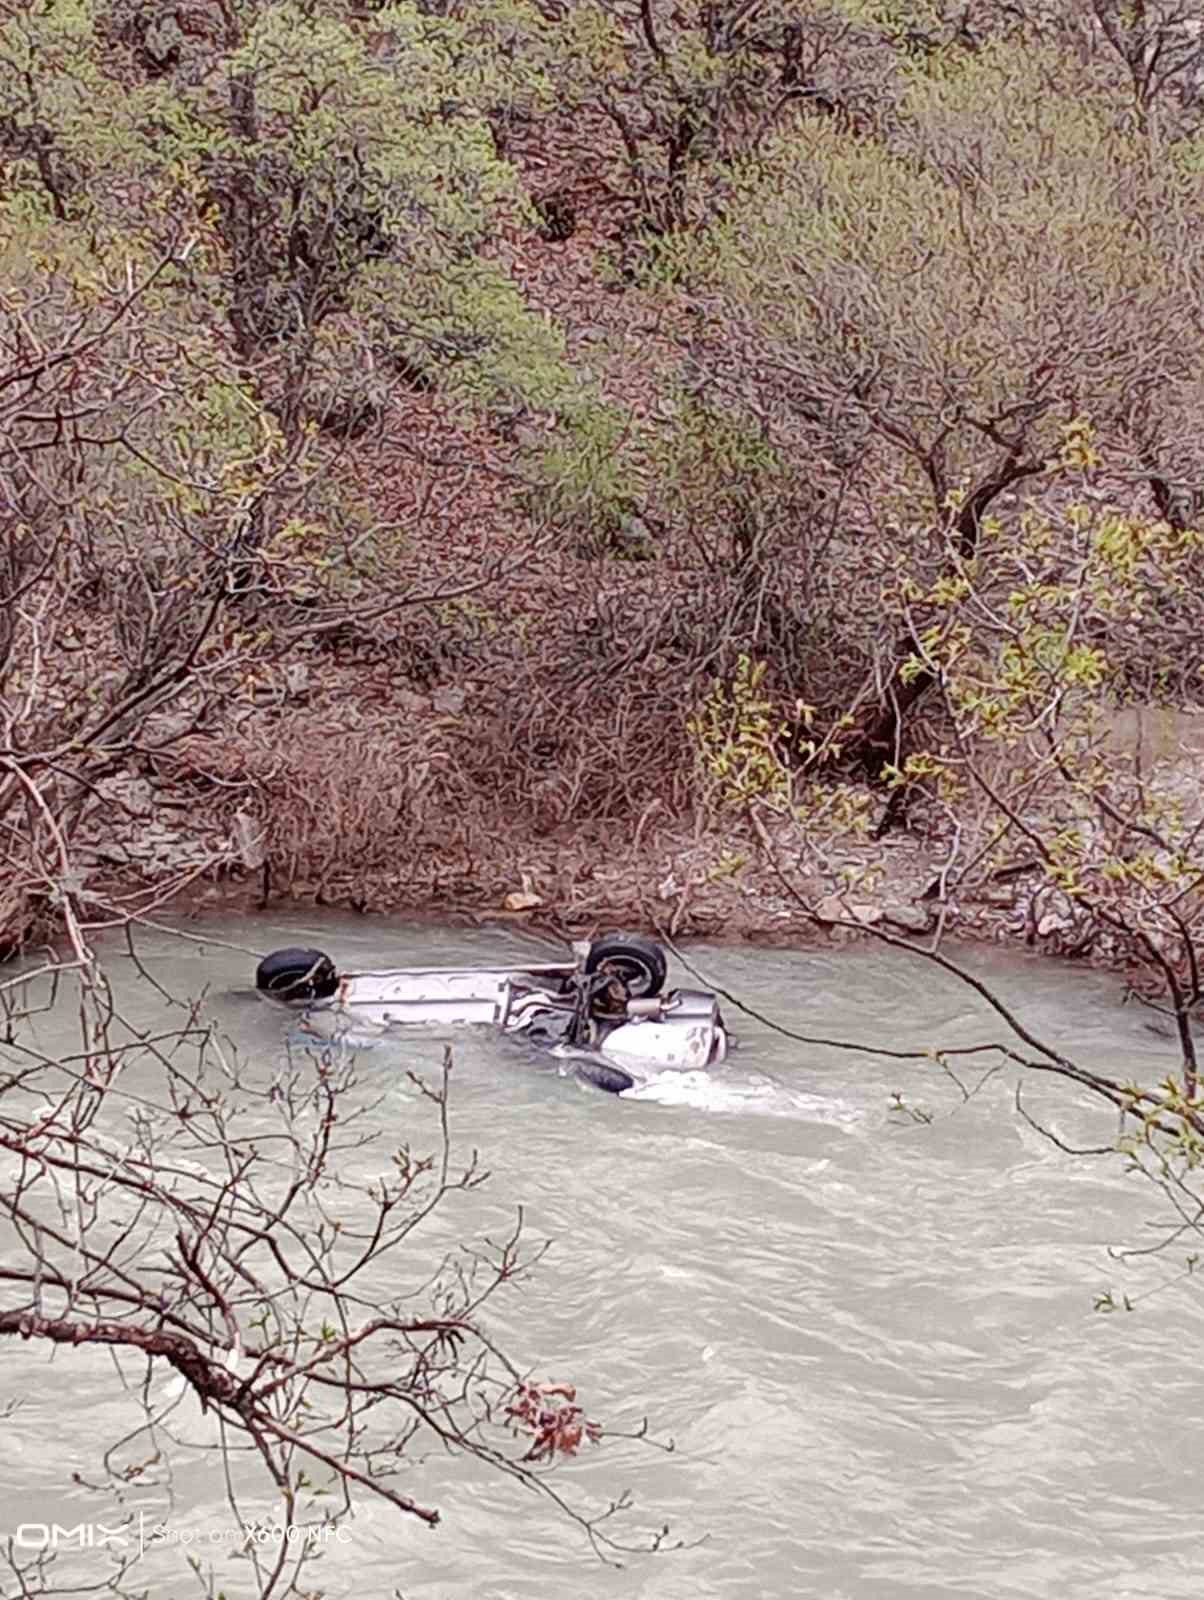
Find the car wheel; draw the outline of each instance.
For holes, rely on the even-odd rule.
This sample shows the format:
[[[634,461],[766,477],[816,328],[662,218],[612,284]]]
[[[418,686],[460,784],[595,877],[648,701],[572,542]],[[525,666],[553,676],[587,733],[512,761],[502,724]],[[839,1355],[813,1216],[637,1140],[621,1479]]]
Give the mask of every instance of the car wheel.
[[[260,962],[256,972],[256,987],[261,992],[281,1001],[311,1001],[329,998],[336,993],[339,981],[333,962],[327,955],[317,949],[289,948],[271,953]]]
[[[613,974],[622,980],[632,998],[651,998],[661,993],[667,978],[667,960],[660,946],[642,937],[622,933],[606,935],[592,942],[585,963],[586,975],[601,971]]]
[[[634,1087],[635,1079],[622,1069],[599,1062],[586,1062],[576,1065],[576,1077],[605,1092],[618,1095]]]

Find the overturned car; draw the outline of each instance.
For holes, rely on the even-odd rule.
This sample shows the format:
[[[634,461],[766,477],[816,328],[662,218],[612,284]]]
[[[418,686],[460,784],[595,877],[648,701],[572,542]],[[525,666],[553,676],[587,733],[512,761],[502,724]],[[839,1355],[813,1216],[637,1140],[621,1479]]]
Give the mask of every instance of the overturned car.
[[[714,993],[685,989],[666,991],[667,961],[661,947],[636,935],[614,933],[572,947],[574,960],[515,968],[433,968],[339,973],[330,957],[315,949],[288,948],[271,953],[258,964],[255,986],[263,997],[302,1013],[309,1023],[333,1023],[335,1032],[377,1034],[395,1027],[417,1024],[485,1024],[534,1044],[569,1063],[576,1075],[606,1091],[620,1094],[667,1070],[699,1070],[724,1060],[729,1040]]]

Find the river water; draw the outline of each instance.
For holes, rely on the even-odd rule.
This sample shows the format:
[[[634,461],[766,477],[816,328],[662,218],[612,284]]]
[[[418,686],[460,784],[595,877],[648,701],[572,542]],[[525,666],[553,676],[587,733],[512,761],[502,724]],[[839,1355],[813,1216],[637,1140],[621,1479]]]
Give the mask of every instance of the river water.
[[[498,1235],[521,1204],[530,1238],[552,1241],[535,1274],[492,1304],[488,1326],[538,1375],[575,1382],[590,1413],[617,1428],[648,1420],[673,1453],[618,1441],[556,1469],[560,1492],[595,1504],[630,1488],[629,1536],[666,1524],[686,1547],[603,1566],[553,1507],[509,1481],[437,1455],[418,1463],[404,1489],[444,1513],[433,1532],[381,1507],[356,1520],[351,1543],[330,1550],[308,1580],[321,1595],[412,1600],[717,1600],[802,1596],[825,1600],[1179,1600],[1204,1591],[1199,1529],[1204,1457],[1199,1441],[1204,1310],[1193,1278],[1173,1280],[1187,1250],[1119,1262],[1108,1247],[1150,1244],[1167,1209],[1155,1188],[1114,1159],[1067,1156],[1016,1115],[1014,1074],[998,1074],[967,1100],[934,1063],[903,1063],[797,1043],[728,1010],[741,1046],[708,1080],[676,1080],[635,1101],[586,1090],[485,1034],[457,1042],[451,1123],[458,1148],[478,1147],[492,1175],[486,1188],[456,1199],[449,1227]],[[867,949],[817,954],[706,947],[689,953],[705,975],[793,1029],[904,1049],[1001,1039],[1005,1031],[965,986],[900,951]],[[3,1428],[1,1524],[105,1515],[71,1476],[100,1479],[99,1452],[137,1419],[104,1358],[8,1342],[3,1392],[24,1402]],[[1021,1009],[1026,1022],[1089,1066],[1161,1077],[1174,1057],[1107,976],[974,951],[961,958]],[[343,967],[530,959],[535,947],[513,935],[332,919],[195,923],[189,929],[263,950],[298,942],[325,947]],[[208,993],[207,1010],[267,1074],[279,1063],[286,1023],[239,995],[253,963],[225,947],[147,933],[140,943],[153,977],[172,994]],[[421,1111],[404,1069],[437,1067],[443,1040],[424,1032],[378,1046],[359,1060],[359,1087],[387,1144],[408,1137]],[[1068,1084],[1048,1077],[1026,1086],[1026,1104],[1067,1140],[1108,1141],[1115,1125]],[[135,1574],[153,1599],[203,1593],[176,1551],[150,1550]],[[211,1469],[181,1476],[175,1514],[184,1521],[219,1517],[222,1491]],[[125,1001],[149,1023],[168,1020],[164,1003],[112,955]],[[246,1568],[225,1559],[210,1593],[254,1594]],[[59,1593],[81,1593],[100,1573],[66,1563]],[[1132,1312],[1093,1309],[1106,1290],[1135,1300]],[[380,1171],[380,1146],[343,1158]]]

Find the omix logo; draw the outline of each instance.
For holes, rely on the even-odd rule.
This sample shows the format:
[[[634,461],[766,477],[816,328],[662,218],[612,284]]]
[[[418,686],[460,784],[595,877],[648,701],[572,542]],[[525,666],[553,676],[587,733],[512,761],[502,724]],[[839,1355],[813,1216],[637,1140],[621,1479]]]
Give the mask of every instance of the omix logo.
[[[82,1523],[69,1527],[53,1523],[32,1522],[19,1525],[15,1531],[14,1544],[19,1548],[30,1550],[49,1550],[72,1546],[81,1549],[99,1549],[109,1547],[126,1547],[130,1541],[123,1529],[108,1527],[99,1523]]]

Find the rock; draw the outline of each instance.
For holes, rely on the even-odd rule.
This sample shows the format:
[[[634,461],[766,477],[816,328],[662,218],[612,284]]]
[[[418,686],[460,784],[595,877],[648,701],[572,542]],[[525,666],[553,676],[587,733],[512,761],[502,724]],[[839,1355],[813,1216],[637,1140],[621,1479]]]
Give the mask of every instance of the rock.
[[[853,921],[866,925],[873,925],[882,919],[882,911],[876,904],[866,901],[858,901],[834,894],[826,897],[815,906],[815,914],[821,921],[834,923]]]
[[[503,909],[512,912],[524,911],[542,906],[545,902],[541,896],[535,892],[530,874],[524,872],[521,876],[521,889],[507,894],[503,902]]]
[[[910,933],[923,934],[928,932],[932,922],[931,912],[925,908],[906,904],[893,904],[882,907],[882,919],[889,925]]]
[[[252,817],[245,812],[239,811],[234,815],[233,823],[234,843],[242,863],[249,871],[262,867],[266,856],[265,841],[266,834],[262,826],[257,825]]]
[[[180,738],[194,730],[197,719],[194,713],[188,710],[180,712],[154,714],[147,718],[143,731],[148,742],[157,746],[164,746],[176,739]]]
[[[442,687],[435,690],[431,697],[431,705],[437,712],[459,715],[464,709],[467,697],[464,689],[452,687]]]
[[[503,902],[503,909],[507,911],[520,911],[537,908],[544,904],[543,898],[533,892],[521,891],[515,891],[506,895]]]
[[[1060,889],[1043,886],[1034,897],[1032,907],[1032,918],[1037,936],[1041,938],[1070,930],[1075,924],[1075,906]]]
[[[155,808],[152,787],[146,780],[126,774],[120,774],[100,781],[97,787],[100,794],[106,799],[114,801],[128,814],[138,817],[150,816]]]
[[[79,846],[78,855],[95,864],[126,866],[131,864],[132,857],[127,846],[119,842]]]

